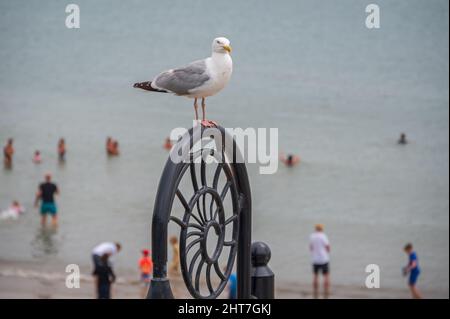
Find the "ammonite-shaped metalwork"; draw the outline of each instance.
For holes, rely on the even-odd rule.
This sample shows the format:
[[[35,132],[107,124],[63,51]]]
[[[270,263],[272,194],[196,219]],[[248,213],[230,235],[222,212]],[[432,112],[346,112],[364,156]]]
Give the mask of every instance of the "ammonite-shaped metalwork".
[[[250,298],[250,282],[251,208],[251,195],[245,163],[235,160],[240,153],[233,138],[220,126],[214,130],[203,128],[199,130],[192,129],[184,135],[176,145],[181,152],[189,155],[180,162],[174,161],[172,157],[178,153],[177,149],[172,150],[161,177],[155,203],[152,224],[152,255],[154,264],[153,277],[147,298],[173,298],[167,274],[167,252],[168,222],[173,221],[180,227],[179,248],[181,272],[188,291],[195,298],[217,298],[224,289],[235,264],[238,278],[238,298]],[[204,136],[209,137],[214,145],[201,143],[200,149],[196,149],[195,145],[203,141]]]
[[[172,216],[171,219],[181,226],[180,237],[180,258],[182,275],[186,285],[192,296],[196,298],[216,298],[225,287],[233,267],[237,251],[239,204],[236,183],[232,169],[229,163],[217,163],[212,181],[208,181],[206,175],[207,157],[212,155],[215,151],[202,149],[201,153],[200,166],[200,180],[197,179],[196,165],[194,162],[187,164],[182,176],[190,175],[194,194],[187,200],[178,188],[176,195],[185,210],[182,220]],[[230,198],[231,202],[232,212],[226,217],[224,205],[225,198]],[[228,245],[229,249],[225,265],[221,265],[219,259]],[[218,190],[219,179],[222,173],[226,178],[226,183]],[[202,293],[200,288],[202,280],[206,283],[207,289],[206,293]],[[225,236],[228,227],[230,227],[231,238],[226,241]],[[212,271],[217,276],[218,281],[212,282]]]

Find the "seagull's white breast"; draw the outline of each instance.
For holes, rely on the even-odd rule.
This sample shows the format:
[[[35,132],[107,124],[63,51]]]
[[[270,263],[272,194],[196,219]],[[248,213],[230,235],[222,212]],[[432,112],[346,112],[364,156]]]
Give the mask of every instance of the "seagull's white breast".
[[[207,97],[214,95],[223,89],[229,81],[231,77],[232,71],[232,60],[230,54],[223,54],[213,53],[213,55],[205,60],[206,65],[206,69],[210,79],[201,86],[197,88],[190,90],[188,97],[198,98],[202,98]]]

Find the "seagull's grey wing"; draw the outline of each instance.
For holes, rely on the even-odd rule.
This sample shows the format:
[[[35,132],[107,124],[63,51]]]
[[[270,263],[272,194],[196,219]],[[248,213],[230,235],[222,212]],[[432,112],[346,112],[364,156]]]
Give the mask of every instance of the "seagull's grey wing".
[[[189,90],[199,87],[209,80],[210,78],[206,71],[206,65],[205,60],[200,60],[191,63],[185,67],[167,71],[162,73],[156,77],[152,83],[159,89],[167,90],[176,94],[181,95],[189,94]]]

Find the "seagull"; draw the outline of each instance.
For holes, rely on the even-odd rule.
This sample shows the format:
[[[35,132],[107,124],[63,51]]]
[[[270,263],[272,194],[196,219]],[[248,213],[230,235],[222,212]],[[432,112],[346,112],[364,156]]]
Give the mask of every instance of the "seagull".
[[[218,37],[212,41],[212,52],[211,56],[205,59],[195,61],[184,67],[168,70],[163,72],[158,75],[151,81],[135,83],[134,87],[154,92],[167,93],[172,93],[179,96],[183,96],[194,99],[195,120],[198,121],[198,106],[197,101],[201,98],[202,118],[201,124],[206,127],[210,127],[217,126],[217,123],[206,119],[205,109],[206,105],[205,101],[206,97],[213,96],[223,89],[229,81],[232,73],[232,60],[230,54],[232,50],[229,39],[222,37]]]

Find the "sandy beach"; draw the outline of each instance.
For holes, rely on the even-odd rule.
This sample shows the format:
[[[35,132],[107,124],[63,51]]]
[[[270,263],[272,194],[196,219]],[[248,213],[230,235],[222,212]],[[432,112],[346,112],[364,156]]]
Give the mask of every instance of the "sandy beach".
[[[0,260],[0,299],[90,299],[95,298],[93,278],[89,274],[89,269],[81,269],[80,288],[69,289],[65,285],[66,274],[53,265],[42,263],[35,263],[31,264],[27,262]],[[332,285],[330,299],[343,299],[390,298],[403,299],[411,298],[408,290],[382,288],[376,289],[370,289],[354,286]],[[117,282],[113,287],[113,298],[120,299],[140,299],[140,285],[133,274],[123,274],[118,272]],[[309,283],[294,282],[289,284],[276,282],[276,298],[293,298],[308,299],[312,298]],[[170,278],[175,298],[191,298],[185,288],[184,283],[181,277]],[[448,298],[445,292],[424,290],[423,293],[426,298]],[[222,297],[227,295],[223,292]]]

